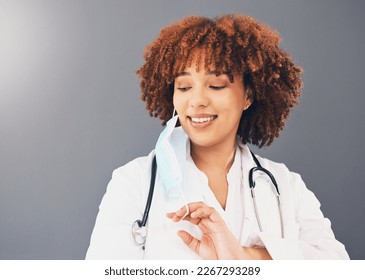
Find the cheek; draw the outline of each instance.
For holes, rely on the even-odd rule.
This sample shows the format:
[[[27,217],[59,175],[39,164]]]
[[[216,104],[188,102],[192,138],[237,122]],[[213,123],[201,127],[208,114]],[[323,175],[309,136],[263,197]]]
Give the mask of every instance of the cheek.
[[[244,94],[245,93],[240,93],[237,97],[234,103],[235,103],[236,109],[242,112],[243,112],[243,111],[246,107],[246,98]]]
[[[228,97],[226,96],[216,100],[215,104],[221,108],[228,111],[233,112],[231,113],[238,111],[242,111],[244,107],[244,101],[242,97],[237,94],[233,92],[234,93],[230,93],[230,95]]]
[[[173,98],[172,99],[174,108],[175,107],[176,107],[175,103],[176,105],[176,95],[174,90],[173,94]]]
[[[179,106],[178,98],[176,98],[176,94],[174,94],[173,97],[173,105],[176,110],[177,110],[178,104]]]
[[[182,96],[178,94],[174,94],[173,97],[173,105],[174,107],[177,111],[178,112],[182,110],[184,102],[184,100],[183,96]]]
[[[231,120],[233,122],[235,122],[241,118],[243,112],[244,106],[244,100],[241,98],[232,98],[232,99],[220,102],[220,105],[222,109]]]

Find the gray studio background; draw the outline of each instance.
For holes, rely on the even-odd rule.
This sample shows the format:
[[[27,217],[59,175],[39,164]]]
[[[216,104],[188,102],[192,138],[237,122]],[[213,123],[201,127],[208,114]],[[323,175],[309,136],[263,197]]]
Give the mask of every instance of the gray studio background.
[[[246,13],[279,30],[283,38],[282,45],[304,69],[304,88],[300,106],[294,110],[281,137],[270,147],[257,152],[262,155],[286,164],[291,170],[301,173],[308,187],[315,192],[321,202],[324,214],[331,219],[336,237],[345,244],[352,259],[365,259],[364,146],[365,98],[364,94],[365,2],[357,1],[248,0],[244,1],[189,0],[179,1],[163,0],[145,1],[17,0],[0,0],[0,259],[84,259],[100,202],[113,170],[138,156],[146,155],[153,147],[162,127],[157,119],[149,118],[140,99],[139,82],[134,72],[141,65],[144,46],[152,40],[163,26],[189,15],[203,15],[212,16],[225,13]]]

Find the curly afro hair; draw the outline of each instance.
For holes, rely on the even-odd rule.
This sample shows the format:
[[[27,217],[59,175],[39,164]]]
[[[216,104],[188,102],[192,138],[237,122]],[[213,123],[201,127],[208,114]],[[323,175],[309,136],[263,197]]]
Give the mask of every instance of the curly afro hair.
[[[171,118],[173,111],[173,96],[174,80],[178,73],[191,66],[196,50],[199,50],[198,61],[203,57],[205,70],[210,71],[213,67],[218,75],[223,72],[228,74],[232,83],[235,75],[243,78],[245,88],[249,90],[252,103],[248,110],[243,111],[237,133],[243,143],[250,143],[259,147],[269,146],[283,128],[291,108],[298,103],[302,82],[301,77],[302,69],[295,64],[289,54],[279,47],[280,39],[278,33],[249,16],[235,15],[225,15],[212,19],[200,16],[188,17],[162,29],[159,35],[151,44],[146,47],[144,55],[145,63],[136,72],[141,78],[142,99],[146,104],[146,108],[151,116],[158,117],[163,121],[163,125]]]

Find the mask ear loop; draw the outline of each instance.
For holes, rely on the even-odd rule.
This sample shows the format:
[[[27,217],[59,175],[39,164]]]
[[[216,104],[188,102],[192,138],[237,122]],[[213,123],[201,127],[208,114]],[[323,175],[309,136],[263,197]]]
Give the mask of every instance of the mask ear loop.
[[[188,204],[186,203],[186,199],[184,194],[181,188],[182,187],[178,187],[180,188],[180,193],[185,205],[184,204],[186,211],[185,213],[182,217],[179,222],[183,220],[184,220],[184,218],[190,214],[190,212]]]
[[[180,194],[182,198],[186,212],[180,220],[181,221],[190,214],[190,212],[187,202],[187,200],[183,191],[182,184],[180,183],[178,187],[180,192]],[[183,177],[186,178],[186,167],[185,165]],[[176,110],[174,107],[173,117],[175,116],[175,112],[177,116]],[[183,182],[185,182],[184,179]]]
[[[174,107],[172,118],[176,116],[174,115],[177,115],[176,109]]]

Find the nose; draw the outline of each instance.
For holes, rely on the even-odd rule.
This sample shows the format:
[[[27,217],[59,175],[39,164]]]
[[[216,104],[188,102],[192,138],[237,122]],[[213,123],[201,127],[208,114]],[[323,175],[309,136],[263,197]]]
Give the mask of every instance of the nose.
[[[191,92],[191,94],[189,100],[190,106],[193,107],[197,108],[198,107],[204,107],[208,106],[209,102],[209,97],[207,92],[204,88],[203,86],[195,86]]]

